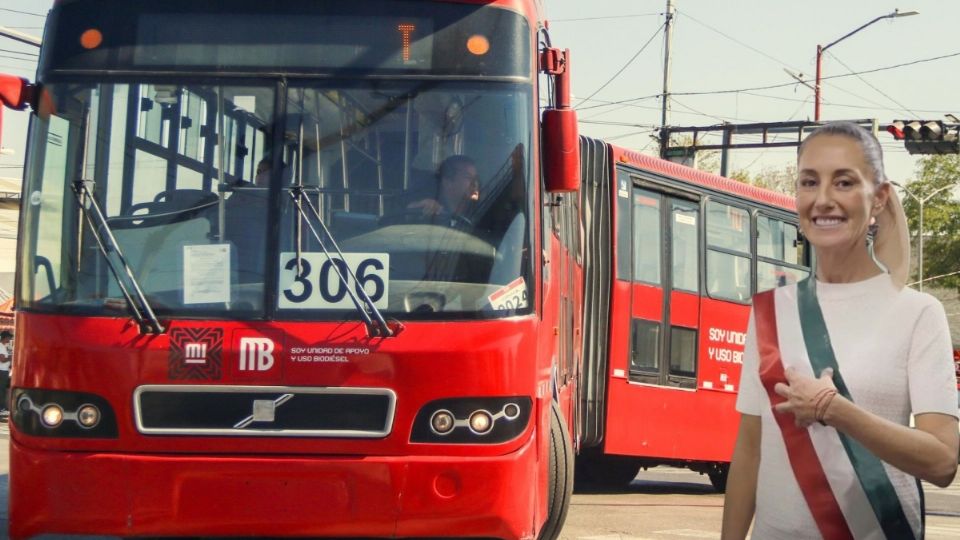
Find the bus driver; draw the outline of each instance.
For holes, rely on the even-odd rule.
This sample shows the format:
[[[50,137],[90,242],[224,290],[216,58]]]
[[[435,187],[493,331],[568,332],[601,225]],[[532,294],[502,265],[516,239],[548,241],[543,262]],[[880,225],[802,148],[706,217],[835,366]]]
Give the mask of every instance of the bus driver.
[[[472,227],[471,212],[479,199],[479,186],[477,169],[473,159],[463,155],[453,155],[444,160],[437,171],[437,185],[435,197],[428,197],[420,199],[407,205],[405,210],[408,215],[418,213],[434,222],[442,221],[449,217],[451,226],[456,226],[458,222]]]

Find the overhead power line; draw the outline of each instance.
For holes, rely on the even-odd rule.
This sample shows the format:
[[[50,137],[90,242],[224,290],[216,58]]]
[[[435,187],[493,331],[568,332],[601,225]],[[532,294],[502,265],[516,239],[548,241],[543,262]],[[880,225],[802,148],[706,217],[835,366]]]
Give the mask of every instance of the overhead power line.
[[[654,40],[664,27],[664,25],[660,25],[654,33],[634,55],[616,73],[588,97],[581,100],[578,105],[591,98],[601,91],[621,74],[647,47]]]
[[[643,14],[634,14],[616,15],[592,17],[576,18],[552,19],[548,19],[550,23],[561,22],[572,22],[587,21],[611,19],[615,19],[636,18],[641,17],[662,16],[662,13],[645,13]]]
[[[23,11],[7,8],[0,8],[0,11],[3,11],[27,15],[39,17],[46,17],[46,15],[44,14],[35,13]]]
[[[960,52],[903,63],[850,73],[821,77],[821,81],[843,78],[889,70],[953,57],[960,56]],[[695,95],[718,94],[740,92],[750,90],[760,90],[790,86],[797,84],[795,81],[790,83],[772,85],[761,87],[701,92],[673,93],[676,95]],[[812,79],[804,82],[814,82]]]
[[[825,77],[821,77],[821,81],[844,78],[894,69],[960,56],[960,52],[949,54],[866,70],[852,73],[833,75]],[[797,82],[790,82],[763,86],[696,92],[671,92],[671,96],[717,95],[735,93],[745,93],[751,91],[789,87],[798,84]],[[579,110],[584,110],[628,103],[659,97],[659,93],[654,95],[609,102],[607,104],[588,107]],[[812,78],[802,82],[813,82]]]
[[[588,124],[605,125],[616,126],[620,126],[642,128],[654,129],[659,126],[657,126],[650,124],[643,124],[624,122],[611,121],[593,120],[582,120],[577,123]]]
[[[38,57],[38,54],[34,53],[19,51],[7,49],[0,48],[0,52],[11,53],[12,53],[33,57]]]
[[[853,69],[851,68],[831,52],[828,51],[828,54],[850,72],[856,74],[857,76],[862,82],[882,95],[904,111],[916,117],[920,116],[886,93],[869,82],[860,75],[855,73]]]
[[[676,11],[682,14],[696,23],[718,34],[727,39],[779,64],[783,66],[789,67],[795,71],[800,71],[800,70],[781,60],[774,57],[759,49],[741,41],[699,20],[688,13],[688,12],[677,9]]]
[[[26,58],[1,54],[0,53],[0,58],[17,60],[20,61],[35,63],[37,62],[37,58]]]
[[[645,130],[629,132],[612,136],[602,137],[606,141],[610,141],[617,140],[630,137],[638,136],[644,134],[650,134],[654,133],[657,129],[648,129]]]
[[[832,107],[838,107],[869,110],[878,109],[895,112],[899,112],[904,109],[881,106],[872,106],[858,105],[846,103],[831,102],[827,103]],[[743,92],[743,94],[755,97],[791,102],[801,102],[808,103],[809,99],[792,98],[765,94],[747,92]],[[905,109],[918,113],[936,114],[940,115],[952,112],[952,110],[938,110],[928,109],[907,108]]]
[[[584,107],[578,107],[577,110],[582,111],[616,105],[629,105],[637,102],[652,99],[660,99],[660,93],[637,98],[631,98],[627,100],[615,101],[609,101],[585,98],[580,101],[588,101],[597,102],[603,104]]]
[[[706,117],[711,118],[720,122],[728,121],[726,119],[713,115],[702,112],[687,105],[675,99],[673,101],[674,103],[695,114]]]

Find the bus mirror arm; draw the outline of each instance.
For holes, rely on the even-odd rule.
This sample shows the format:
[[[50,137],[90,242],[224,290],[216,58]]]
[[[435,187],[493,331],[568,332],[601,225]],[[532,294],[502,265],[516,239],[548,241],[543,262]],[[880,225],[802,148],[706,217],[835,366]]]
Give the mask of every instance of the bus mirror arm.
[[[554,77],[554,104],[543,111],[541,136],[543,169],[547,192],[578,192],[580,185],[580,169],[579,138],[576,111],[571,107],[570,72],[570,51],[546,47],[540,54],[540,70]]]

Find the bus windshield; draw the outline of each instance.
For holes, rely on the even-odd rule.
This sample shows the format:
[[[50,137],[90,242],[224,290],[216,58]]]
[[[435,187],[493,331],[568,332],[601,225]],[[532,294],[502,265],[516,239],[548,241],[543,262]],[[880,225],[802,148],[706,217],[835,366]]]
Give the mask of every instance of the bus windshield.
[[[502,82],[471,83],[429,80],[299,81],[224,81],[162,80],[113,82],[59,81],[44,85],[45,103],[33,124],[25,194],[20,307],[30,310],[117,315],[124,299],[97,243],[97,237],[112,236],[153,309],[162,317],[337,319],[356,316],[348,289],[362,289],[385,315],[401,318],[502,317],[530,310],[530,161],[532,96],[529,84]],[[81,181],[105,212],[104,223],[84,221],[72,188]]]

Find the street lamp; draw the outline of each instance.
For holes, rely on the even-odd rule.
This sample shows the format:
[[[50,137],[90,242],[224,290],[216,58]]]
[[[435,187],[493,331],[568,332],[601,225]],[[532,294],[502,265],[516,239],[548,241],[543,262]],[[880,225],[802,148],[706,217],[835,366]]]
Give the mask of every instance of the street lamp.
[[[824,46],[817,45],[816,66],[815,95],[815,121],[820,121],[821,89],[822,55],[827,49],[848,38],[869,26],[883,19],[903,17],[920,14],[916,11],[902,12],[896,11],[876,18],[859,27],[838,39]]]
[[[924,269],[923,250],[924,208],[925,203],[936,195],[948,189],[958,187],[952,184],[940,188],[927,195],[926,197],[921,198],[915,195],[904,186],[896,182],[892,181],[890,183],[900,188],[906,194],[918,202],[919,208],[919,222],[918,245],[918,280],[920,291],[923,292],[923,281]]]

